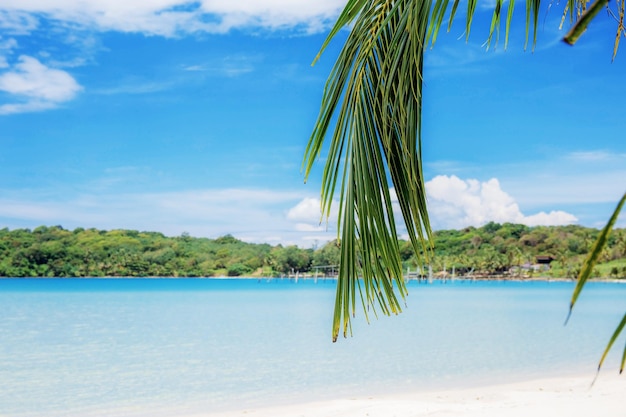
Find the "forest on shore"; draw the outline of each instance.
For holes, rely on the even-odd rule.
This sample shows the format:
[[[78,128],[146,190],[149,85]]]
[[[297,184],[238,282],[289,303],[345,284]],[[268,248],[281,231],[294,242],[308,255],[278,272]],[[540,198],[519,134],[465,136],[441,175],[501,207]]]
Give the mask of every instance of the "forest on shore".
[[[331,275],[335,273],[339,260],[339,247],[335,240],[317,248],[250,243],[244,242],[228,235],[213,239],[192,237],[185,233],[176,237],[167,237],[161,233],[130,230],[66,229],[60,226],[41,226],[34,229],[0,229],[0,277],[191,277],[240,276]],[[572,278],[576,276],[585,257],[599,233],[599,230],[575,225],[530,227],[511,223],[500,224],[491,222],[481,227],[470,227],[460,230],[442,230],[433,232],[434,255],[430,261],[430,268],[439,276],[450,274],[453,269],[456,275],[530,277]],[[597,277],[614,278],[626,278],[626,229],[614,229],[593,275]],[[399,241],[405,271],[426,271],[425,265],[420,266],[408,241]],[[539,264],[540,260],[551,261],[549,265]]]

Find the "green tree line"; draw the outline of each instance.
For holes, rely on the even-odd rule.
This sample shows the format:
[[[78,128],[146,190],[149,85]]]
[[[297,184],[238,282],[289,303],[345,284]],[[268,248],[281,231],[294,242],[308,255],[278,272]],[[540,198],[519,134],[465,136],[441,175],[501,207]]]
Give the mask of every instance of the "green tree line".
[[[41,226],[34,229],[0,229],[0,277],[148,277],[277,276],[288,274],[333,273],[340,260],[340,250],[335,240],[317,248],[247,243],[228,235],[213,239],[192,237],[185,233],[176,237],[167,237],[161,233],[130,230],[105,230],[77,228],[71,231],[59,226]],[[528,275],[537,274],[554,277],[576,277],[585,256],[600,232],[596,229],[577,226],[528,227],[523,225],[489,223],[481,227],[470,227],[460,230],[442,230],[433,233],[434,251],[430,266],[436,271],[456,269],[458,275],[470,272],[477,275]],[[594,275],[619,278],[626,276],[626,229],[615,229],[602,253]],[[404,270],[416,270],[420,264],[409,242],[402,239],[399,243]],[[535,272],[529,266],[535,264],[537,256],[554,258],[550,270]]]

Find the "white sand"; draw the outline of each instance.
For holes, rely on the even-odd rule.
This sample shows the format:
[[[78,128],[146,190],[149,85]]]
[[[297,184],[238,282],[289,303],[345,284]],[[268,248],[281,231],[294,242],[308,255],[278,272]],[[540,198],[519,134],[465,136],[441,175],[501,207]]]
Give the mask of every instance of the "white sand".
[[[424,417],[600,417],[626,417],[626,375],[619,376],[614,370],[603,370],[594,385],[590,386],[594,375],[536,380],[509,384],[458,390],[408,393],[368,397],[356,397],[329,401],[305,403],[283,406],[241,410],[215,414],[204,414],[204,416],[223,417]]]

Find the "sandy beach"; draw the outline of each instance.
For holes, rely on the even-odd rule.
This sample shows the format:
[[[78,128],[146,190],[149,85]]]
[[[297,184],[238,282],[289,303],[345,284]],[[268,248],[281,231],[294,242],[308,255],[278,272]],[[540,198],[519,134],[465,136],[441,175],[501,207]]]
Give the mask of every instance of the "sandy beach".
[[[347,398],[327,401],[305,403],[263,408],[245,409],[209,415],[216,417],[389,417],[501,417],[558,417],[562,416],[575,417],[626,417],[626,376],[619,376],[615,370],[601,373],[592,387],[593,375],[533,380],[508,384],[479,387],[457,390],[427,391],[389,395]]]

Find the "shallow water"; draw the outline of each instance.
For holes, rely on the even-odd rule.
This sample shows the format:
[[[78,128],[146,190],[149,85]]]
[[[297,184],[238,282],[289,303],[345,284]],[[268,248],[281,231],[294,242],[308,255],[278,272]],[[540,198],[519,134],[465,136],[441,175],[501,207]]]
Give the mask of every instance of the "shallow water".
[[[569,324],[563,327],[573,282],[437,282],[427,285],[410,282],[406,310],[398,317],[373,319],[369,326],[359,310],[353,326],[354,336],[331,343],[330,334],[335,281],[176,279],[13,279],[0,282],[0,415],[14,417],[168,415],[215,411],[231,408],[397,390],[440,388],[587,372],[592,380],[599,356],[626,307],[626,285],[592,282],[584,291]],[[622,340],[604,365],[608,373],[617,370]]]

